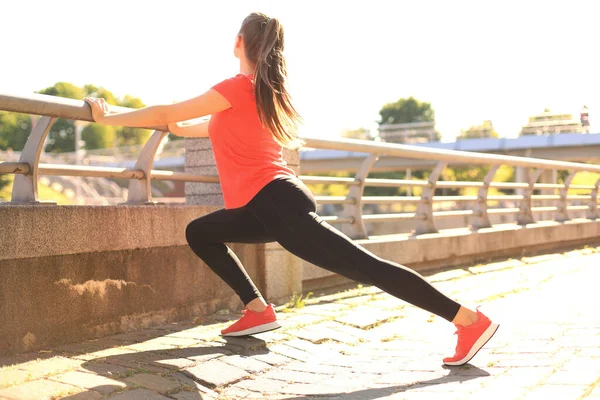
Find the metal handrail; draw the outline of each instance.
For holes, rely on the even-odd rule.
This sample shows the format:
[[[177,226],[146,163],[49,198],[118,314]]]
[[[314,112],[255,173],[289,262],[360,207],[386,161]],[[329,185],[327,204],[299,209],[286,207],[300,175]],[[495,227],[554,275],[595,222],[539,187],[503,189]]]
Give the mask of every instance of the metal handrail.
[[[473,153],[462,151],[441,149],[390,143],[383,144],[379,142],[342,138],[334,140],[304,137],[307,148],[313,148],[350,151],[384,155],[389,156],[444,161],[450,163],[464,163],[500,165],[508,164],[513,166],[548,169],[560,169],[576,171],[583,171],[600,173],[600,165],[594,165],[571,162],[492,154]]]
[[[567,211],[588,211],[588,218],[598,218],[598,190],[600,179],[593,185],[570,185],[571,181],[577,172],[587,172],[600,173],[600,166],[580,163],[491,154],[487,154],[349,139],[334,140],[305,137],[306,148],[314,148],[350,151],[371,154],[362,163],[356,177],[299,176],[306,184],[344,185],[350,188],[349,196],[314,196],[319,204],[342,204],[345,211],[343,216],[324,216],[323,220],[333,224],[339,224],[349,227],[345,230],[354,237],[365,237],[367,233],[364,223],[406,220],[417,220],[417,232],[437,232],[434,219],[466,216],[475,218],[477,229],[491,225],[486,214],[518,214],[520,223],[527,223],[533,221],[532,213],[557,212],[560,220],[570,219]],[[219,183],[218,176],[198,175],[187,173],[151,169],[160,141],[167,131],[167,126],[149,126],[144,128],[156,130],[148,142],[140,149],[135,168],[116,168],[40,163],[40,155],[44,141],[55,118],[62,118],[93,122],[89,106],[81,101],[37,94],[22,96],[0,94],[0,110],[31,114],[43,116],[28,140],[18,162],[0,162],[0,173],[14,174],[23,178],[15,181],[13,189],[13,203],[25,202],[37,203],[37,175],[48,175],[121,178],[141,183],[130,185],[129,203],[151,202],[149,182],[153,179],[192,182]],[[438,161],[437,165],[428,180],[367,178],[368,172],[379,156],[404,157]],[[439,177],[446,164],[483,164],[493,166],[483,182],[453,181],[440,181]],[[508,165],[523,168],[535,168],[536,172],[525,182],[492,182],[493,176],[499,165]],[[407,203],[416,204],[418,212],[362,215],[363,204],[402,204]],[[422,188],[422,196],[363,196],[363,189],[367,187],[407,187]],[[572,171],[564,183],[538,183],[537,179],[543,170],[559,170]],[[434,211],[432,204],[440,202],[476,202],[476,208],[472,210]],[[435,189],[474,188],[478,190],[477,196],[434,196]],[[503,208],[488,208],[487,203],[494,201],[519,201],[519,207]],[[522,194],[508,195],[488,195],[489,188],[521,190]],[[557,206],[533,207],[532,201],[557,201]],[[590,195],[568,195],[569,190],[590,190]],[[561,194],[534,194],[534,190],[558,190]],[[587,205],[568,205],[566,201],[587,200]],[[113,110],[123,112],[131,109],[111,106]]]
[[[83,101],[59,97],[40,94],[16,95],[4,94],[0,93],[0,110],[5,111],[58,118],[62,118],[72,120],[94,122],[89,106]],[[161,125],[155,126],[146,126],[140,128],[163,131],[168,131],[167,126]],[[114,111],[121,112],[132,111],[132,109],[128,108],[110,105],[109,108]]]

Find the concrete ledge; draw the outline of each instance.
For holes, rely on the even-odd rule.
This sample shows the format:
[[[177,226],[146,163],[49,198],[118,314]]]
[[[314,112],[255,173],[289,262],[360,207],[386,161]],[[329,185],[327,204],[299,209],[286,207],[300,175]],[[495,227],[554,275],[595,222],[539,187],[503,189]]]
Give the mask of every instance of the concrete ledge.
[[[0,261],[4,260],[105,251],[113,251],[186,245],[185,228],[189,222],[198,217],[218,209],[212,206],[156,205],[141,206],[133,205],[107,206],[2,205],[0,209]]]
[[[188,248],[185,238],[185,227],[191,220],[219,208],[208,206],[1,206],[0,214],[0,354],[36,350],[71,342],[201,316],[221,308],[237,308],[242,304],[233,291]],[[375,237],[357,242],[376,255],[421,271],[503,256],[518,256],[533,249],[553,249],[571,245],[600,241],[600,220],[575,220],[565,223],[538,223],[527,226],[505,225],[473,233],[464,229],[445,231],[439,234],[412,237],[396,235]],[[294,293],[337,285],[350,281],[304,262],[281,248],[276,242],[262,245],[230,245],[268,301],[283,304]]]
[[[600,240],[600,220],[577,219],[563,223],[551,222],[541,222],[524,226],[508,224],[473,232],[468,229],[459,229],[443,231],[441,233],[417,236],[397,235],[388,235],[362,240],[356,240],[355,243],[359,244],[380,257],[408,266],[419,271],[459,265],[499,257],[520,256],[527,252],[542,251],[579,244],[592,243]],[[303,281],[314,289],[319,287],[318,281],[322,279],[323,287],[328,287],[331,280],[326,279],[335,275],[302,260]]]
[[[48,206],[0,206],[0,249],[0,354],[36,350],[71,342],[202,316],[223,308],[237,308],[243,305],[237,296],[188,246],[185,237],[185,226],[192,220],[217,208],[202,206]],[[237,244],[229,245],[242,261],[260,290],[266,293],[263,263],[264,256],[258,253],[265,247]]]

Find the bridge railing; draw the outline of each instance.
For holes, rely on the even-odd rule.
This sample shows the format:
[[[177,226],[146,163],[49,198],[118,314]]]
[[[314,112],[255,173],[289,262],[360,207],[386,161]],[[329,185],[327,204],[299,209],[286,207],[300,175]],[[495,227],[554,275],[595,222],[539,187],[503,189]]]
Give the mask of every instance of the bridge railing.
[[[361,140],[305,138],[307,148],[338,150],[366,153],[354,177],[346,178],[315,176],[300,176],[306,184],[340,184],[348,187],[348,194],[344,196],[315,196],[320,204],[339,204],[343,206],[342,216],[324,216],[325,220],[333,224],[342,224],[345,232],[355,238],[369,237],[364,223],[415,220],[417,234],[438,232],[435,220],[452,217],[471,217],[470,224],[475,230],[491,226],[490,215],[513,214],[520,225],[535,222],[534,213],[553,212],[557,221],[569,221],[571,211],[585,211],[590,219],[598,218],[598,191],[600,179],[596,180],[594,185],[572,185],[573,178],[580,172],[600,173],[600,166],[588,164],[521,157],[467,152]],[[56,118],[93,121],[88,105],[81,101],[42,95],[16,96],[0,94],[0,110],[43,116],[33,128],[18,161],[0,162],[0,174],[16,174],[10,204],[38,204],[37,181],[39,175],[52,175],[121,178],[130,180],[127,204],[152,204],[150,184],[152,180],[173,180],[191,182],[218,183],[218,176],[201,175],[152,169],[154,158],[162,140],[167,133],[167,126],[145,127],[155,131],[139,152],[134,168],[116,168],[40,163],[44,142]],[[437,163],[426,180],[367,178],[371,169],[380,156],[433,160]],[[440,181],[442,171],[450,164],[484,165],[491,167],[482,181]],[[501,165],[533,169],[525,182],[493,182],[494,176]],[[364,196],[366,186],[422,188],[419,196]],[[368,204],[414,204],[416,208],[414,212],[363,215],[363,206]],[[538,183],[541,173],[547,170],[566,170],[570,172],[563,183]],[[471,209],[463,210],[437,211],[433,204],[449,201],[458,203],[469,202],[475,204]],[[445,188],[460,189],[477,188],[477,196],[438,196],[435,190]],[[490,188],[521,190],[521,195],[488,195]],[[519,207],[490,208],[488,202],[517,201]],[[553,201],[555,206],[534,207],[534,201]],[[536,195],[534,190],[550,190],[560,192],[553,195]],[[570,195],[569,190],[590,190],[588,195]],[[573,201],[585,201],[588,205],[569,205]]]

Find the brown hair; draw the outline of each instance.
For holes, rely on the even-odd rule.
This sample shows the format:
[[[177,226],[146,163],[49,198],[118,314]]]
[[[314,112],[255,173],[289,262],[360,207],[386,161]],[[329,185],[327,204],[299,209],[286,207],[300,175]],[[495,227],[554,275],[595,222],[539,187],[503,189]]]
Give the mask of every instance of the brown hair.
[[[276,141],[286,148],[298,148],[303,144],[297,135],[297,127],[301,118],[292,104],[290,96],[286,88],[287,69],[283,54],[284,44],[284,32],[281,23],[275,18],[271,18],[261,13],[252,13],[244,19],[239,32],[244,41],[244,50],[249,61],[255,65],[255,73],[254,86],[258,115],[261,122],[271,133]]]

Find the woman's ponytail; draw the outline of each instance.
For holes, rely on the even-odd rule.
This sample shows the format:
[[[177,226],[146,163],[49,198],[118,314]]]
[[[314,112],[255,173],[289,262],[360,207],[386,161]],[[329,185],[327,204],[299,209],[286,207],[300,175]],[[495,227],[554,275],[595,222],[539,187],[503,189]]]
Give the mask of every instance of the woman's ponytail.
[[[268,17],[263,14],[252,13],[243,22],[240,33],[244,39],[246,54],[249,60],[256,65],[254,86],[258,115],[261,122],[272,134],[275,140],[285,147],[292,148],[298,148],[303,144],[297,135],[297,127],[301,118],[292,104],[291,97],[287,91],[286,86],[287,72],[285,60],[283,55],[284,41],[284,34],[283,27],[277,19]]]

